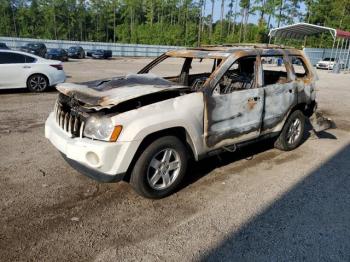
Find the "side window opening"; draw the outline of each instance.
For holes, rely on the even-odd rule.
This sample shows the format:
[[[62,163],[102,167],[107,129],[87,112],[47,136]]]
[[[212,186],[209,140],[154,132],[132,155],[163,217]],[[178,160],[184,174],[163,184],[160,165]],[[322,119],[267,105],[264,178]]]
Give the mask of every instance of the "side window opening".
[[[192,87],[195,90],[199,90],[203,85],[212,73],[217,67],[221,61],[220,59],[206,58],[179,57],[166,57],[166,58],[154,66],[145,73],[151,73],[157,75],[170,81],[176,84]]]
[[[263,72],[264,86],[268,85],[279,84],[287,83],[288,81],[288,76],[286,66],[285,67],[283,56],[264,56],[261,58],[262,68]]]
[[[219,82],[215,89],[214,88],[214,93],[227,94],[231,93],[235,91],[254,88],[256,87],[255,78],[255,69],[256,57],[244,57],[235,61],[226,72]]]
[[[308,76],[308,72],[309,73],[306,66],[304,62],[300,57],[296,56],[290,56],[291,60],[294,71],[297,78],[298,79],[302,79]]]
[[[216,68],[218,61],[217,59],[205,58],[207,59],[199,58],[193,58],[189,69],[188,86],[191,86],[193,90],[199,90],[204,84],[209,77]]]
[[[15,53],[7,52],[1,52],[0,55],[0,64],[12,64],[25,63],[25,59],[24,55]]]

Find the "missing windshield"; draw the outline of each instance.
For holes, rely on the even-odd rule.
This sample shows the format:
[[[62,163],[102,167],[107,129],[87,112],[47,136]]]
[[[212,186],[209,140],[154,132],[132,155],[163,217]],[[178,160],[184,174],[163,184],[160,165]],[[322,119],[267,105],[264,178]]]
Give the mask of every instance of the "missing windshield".
[[[141,70],[142,73],[148,73],[153,74],[168,80],[177,85],[187,86],[197,89],[201,88],[206,81],[214,71],[218,65],[222,60],[212,58],[172,57],[168,56],[165,58],[151,66],[145,70]]]

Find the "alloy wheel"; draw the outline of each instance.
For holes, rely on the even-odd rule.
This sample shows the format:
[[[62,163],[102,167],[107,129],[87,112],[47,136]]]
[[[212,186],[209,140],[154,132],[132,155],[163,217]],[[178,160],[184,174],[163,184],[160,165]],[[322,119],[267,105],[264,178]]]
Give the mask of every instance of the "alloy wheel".
[[[45,90],[47,86],[47,81],[43,76],[37,75],[39,76],[33,76],[29,81],[30,88],[34,91],[39,92]]]
[[[153,157],[149,165],[147,175],[147,179],[149,184],[151,188],[158,190],[163,190],[169,188],[174,182],[178,176],[181,168],[181,162],[179,153],[175,150],[171,148],[168,148],[156,153]]]
[[[287,140],[290,145],[294,144],[295,142],[296,141],[297,141],[301,134],[301,122],[299,118],[296,118],[292,123],[289,128],[287,134]]]

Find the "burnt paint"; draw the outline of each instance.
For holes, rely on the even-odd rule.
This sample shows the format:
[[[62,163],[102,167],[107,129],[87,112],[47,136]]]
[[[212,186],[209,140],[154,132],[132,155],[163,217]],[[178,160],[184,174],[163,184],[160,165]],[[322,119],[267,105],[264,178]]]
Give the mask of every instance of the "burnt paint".
[[[145,75],[139,74],[130,74],[132,75],[123,76],[110,79],[106,79],[86,82],[81,84],[93,89],[97,91],[105,91],[116,88],[125,87],[131,87],[141,85],[151,85],[155,87],[159,86],[163,87],[166,86],[170,86],[168,87],[175,85],[174,82],[171,82],[163,78],[157,77],[156,76],[152,77],[146,77]]]
[[[205,140],[208,147],[212,147],[226,139],[229,140],[235,139],[239,141],[239,137],[245,136],[250,133],[259,133],[264,130],[272,129],[285,120],[290,111],[297,105],[299,96],[297,87],[295,83],[296,76],[290,58],[291,55],[303,56],[302,52],[294,49],[290,50],[278,49],[259,49],[255,48],[247,52],[243,51],[237,52],[226,60],[215,75],[211,76],[211,80],[210,84],[204,92],[205,104],[205,115],[206,119],[204,119],[206,134]],[[212,127],[220,120],[215,115],[215,111],[219,108],[224,108],[228,106],[222,101],[213,101],[213,96],[212,92],[218,82],[234,61],[241,57],[251,55],[257,55],[256,72],[256,89],[263,86],[261,61],[260,57],[273,55],[278,56],[283,56],[287,72],[287,83],[280,84],[276,84],[262,88],[264,93],[262,98],[263,111],[261,115],[260,122],[243,128],[238,128],[233,124],[228,128],[221,132],[214,132]],[[256,103],[249,100],[245,109],[240,111],[240,117],[243,117],[256,107]],[[308,95],[304,100],[311,100]],[[306,66],[309,67],[309,63],[305,62]],[[314,77],[310,74],[310,78]]]

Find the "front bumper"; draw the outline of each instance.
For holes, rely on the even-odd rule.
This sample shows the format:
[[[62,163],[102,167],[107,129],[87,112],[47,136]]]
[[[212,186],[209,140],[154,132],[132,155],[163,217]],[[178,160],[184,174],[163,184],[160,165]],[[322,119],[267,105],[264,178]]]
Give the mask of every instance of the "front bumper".
[[[323,69],[332,70],[334,66],[333,65],[323,64],[316,64],[316,68],[319,69]]]
[[[82,173],[97,180],[106,182],[116,180],[120,180],[127,171],[139,145],[138,141],[126,142],[106,142],[93,140],[89,138],[73,138],[57,125],[53,112],[51,113],[48,118],[45,124],[45,137],[49,139],[52,144],[61,152],[72,166]]]
[[[111,175],[107,175],[103,173],[90,168],[74,160],[70,159],[65,155],[61,153],[63,158],[64,158],[69,165],[78,171],[82,174],[90,178],[100,182],[118,182],[123,180],[125,175],[125,173],[121,174]]]

